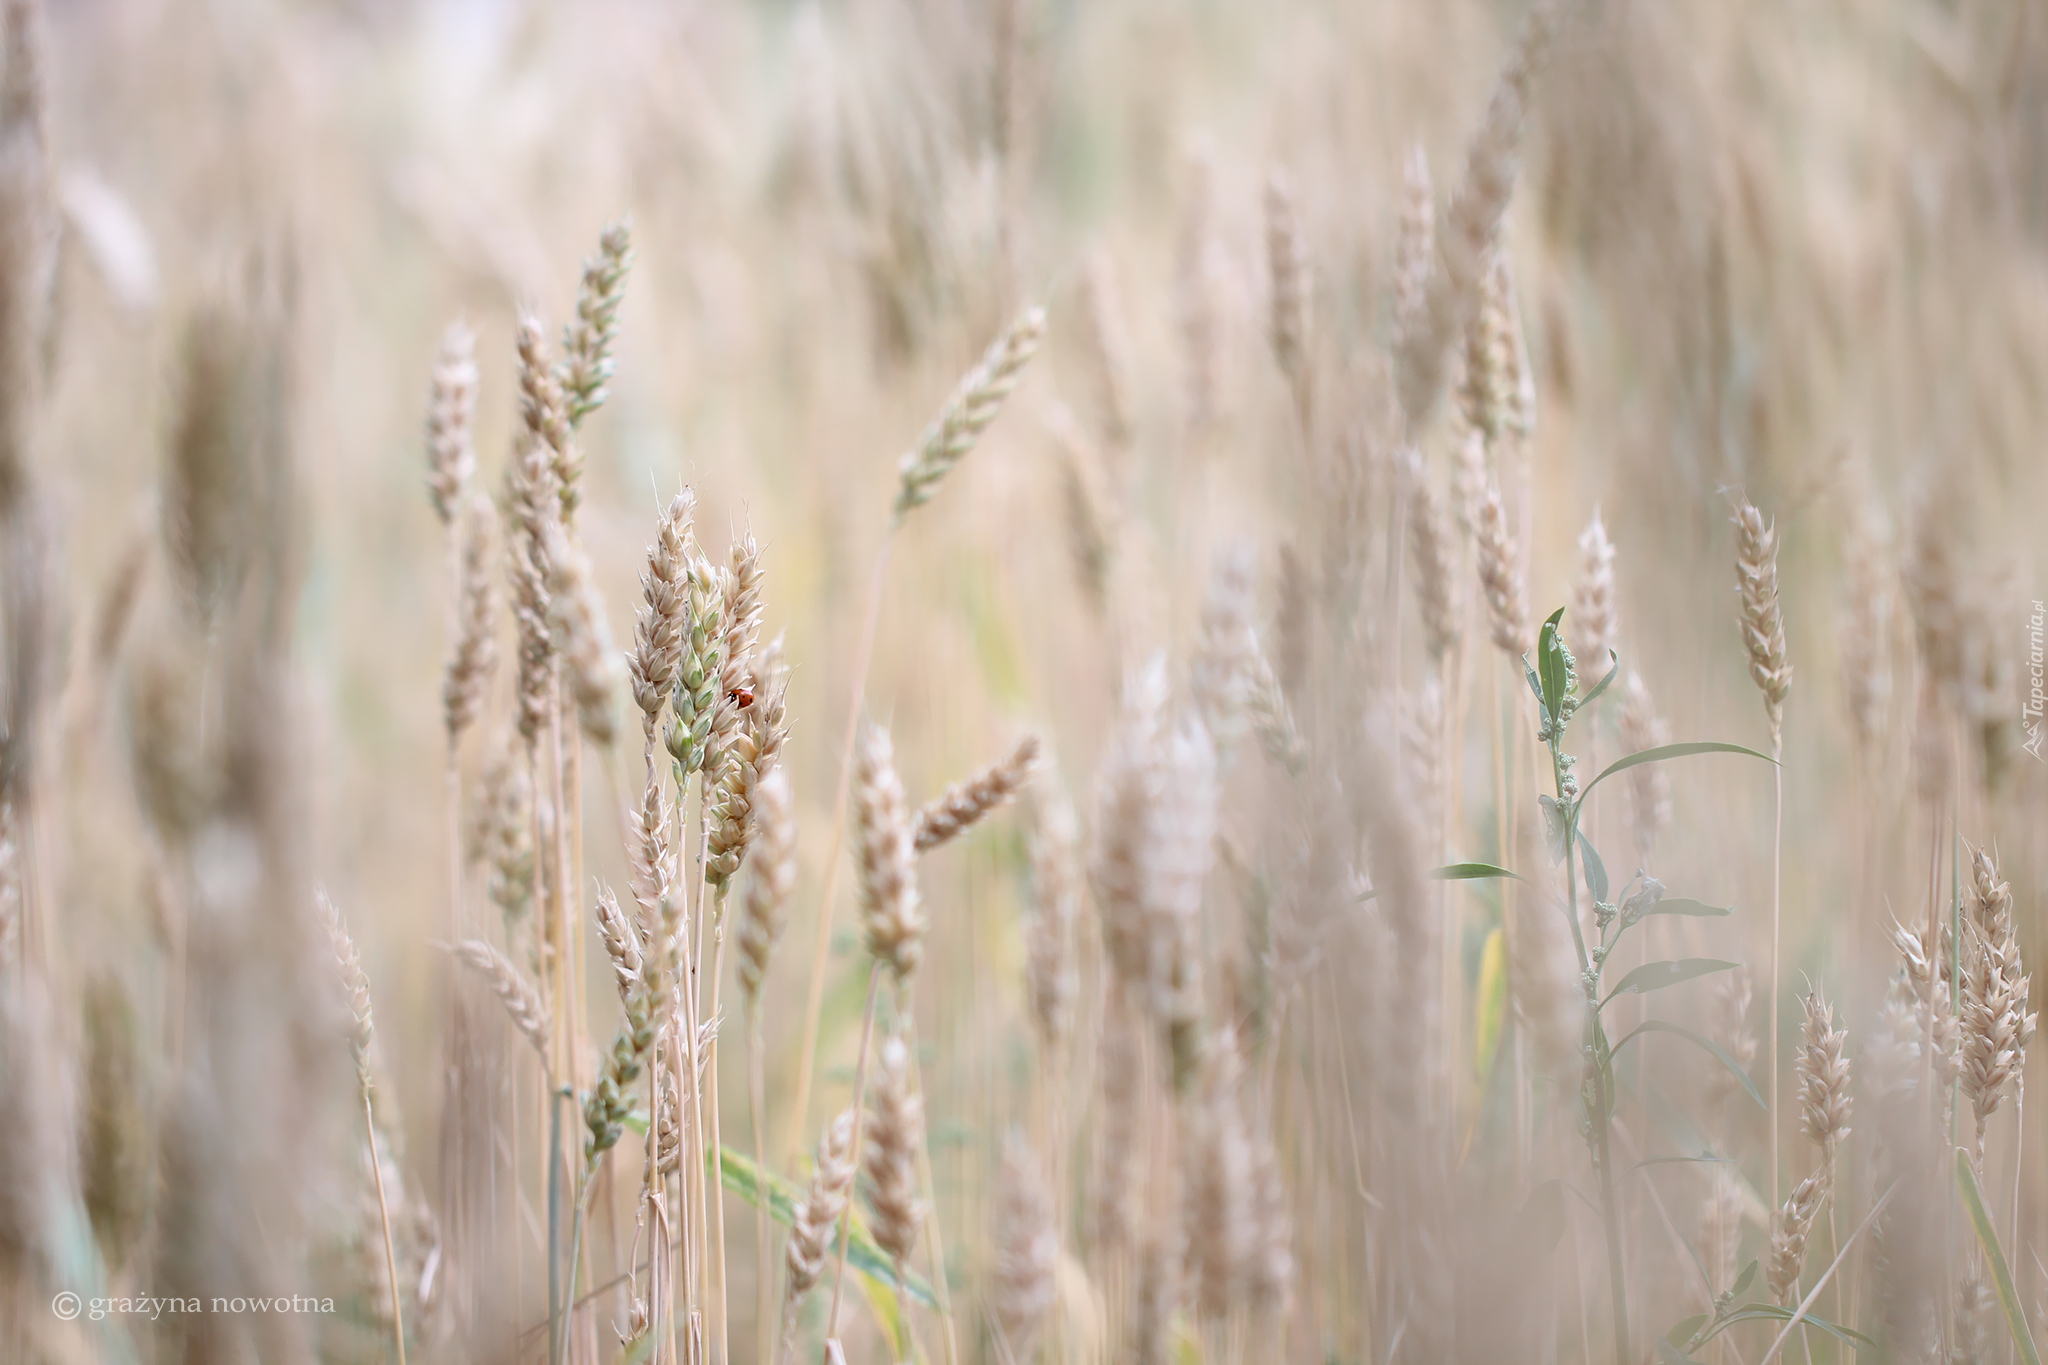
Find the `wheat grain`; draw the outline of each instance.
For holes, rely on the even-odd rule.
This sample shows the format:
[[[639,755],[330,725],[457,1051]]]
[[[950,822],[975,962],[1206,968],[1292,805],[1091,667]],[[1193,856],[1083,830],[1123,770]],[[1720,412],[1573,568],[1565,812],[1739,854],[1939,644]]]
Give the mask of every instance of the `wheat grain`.
[[[968,777],[949,786],[942,794],[923,805],[913,818],[915,852],[923,854],[950,841],[989,816],[995,810],[1011,801],[1037,776],[1042,745],[1037,735],[1027,735],[1004,757]]]
[[[551,1032],[549,1013],[534,988],[511,962],[493,946],[481,940],[465,940],[453,948],[457,958],[481,977],[497,996],[515,1026],[543,1057],[547,1055]]]
[[[1662,763],[1646,763],[1629,770],[1627,820],[1639,859],[1647,863],[1658,838],[1671,823],[1670,781]],[[1623,747],[1633,754],[1669,743],[1669,725],[1658,715],[1647,686],[1638,673],[1630,669],[1625,682],[1619,726]]]
[[[616,987],[622,1003],[640,985],[645,969],[641,936],[630,918],[622,911],[616,898],[609,888],[600,888],[595,907],[595,914],[601,940],[611,963]]]
[[[1803,1270],[1808,1238],[1817,1212],[1826,1192],[1825,1171],[1817,1171],[1803,1179],[1783,1205],[1773,1222],[1766,1275],[1768,1299],[1781,1305],[1792,1300]]]
[[[564,327],[563,346],[564,357],[555,377],[565,399],[565,413],[571,428],[577,427],[605,401],[615,366],[613,355],[617,333],[617,316],[632,258],[630,223],[623,219],[607,227],[600,236],[598,252],[585,262],[580,280],[574,321]],[[565,490],[572,489],[577,480],[564,474]],[[574,512],[574,501],[565,502],[565,511]]]
[[[431,374],[427,414],[428,488],[431,504],[444,526],[451,526],[466,501],[466,492],[476,466],[473,435],[478,373],[474,358],[475,335],[465,323],[456,320],[444,330]]]
[[[1591,672],[1588,682],[1596,682],[1607,672],[1609,651],[1614,650],[1618,636],[1618,605],[1614,570],[1615,552],[1597,508],[1578,542],[1581,557],[1579,575],[1574,584],[1572,608],[1567,617],[1574,652]]]
[[[902,1038],[890,1037],[879,1043],[876,1072],[869,1085],[871,1107],[862,1140],[862,1165],[867,1176],[874,1242],[897,1263],[899,1278],[910,1259],[926,1210],[918,1189],[916,1155],[924,1141],[923,1099],[912,1086],[910,1053]]]
[[[737,942],[740,954],[739,979],[748,999],[758,1000],[772,953],[785,925],[797,874],[794,804],[786,771],[778,767],[766,773],[754,790],[752,799],[756,831],[750,861],[751,870],[744,890]]]
[[[1022,313],[964,377],[916,447],[902,458],[899,467],[901,483],[893,513],[898,520],[931,498],[941,480],[960,462],[995,418],[1040,344],[1045,326],[1045,311],[1033,306]]]
[[[788,1302],[792,1315],[797,1302],[818,1283],[833,1232],[844,1211],[854,1178],[853,1148],[855,1115],[851,1109],[840,1112],[826,1127],[820,1139],[813,1175],[793,1220],[786,1256],[789,1277]]]
[[[583,734],[599,747],[609,747],[616,738],[615,694],[621,669],[619,652],[614,647],[601,600],[592,582],[590,565],[582,549],[558,521],[547,524],[544,554],[547,565],[548,621],[556,638],[555,649],[564,662],[564,679]]]
[[[912,822],[906,811],[902,787],[894,766],[893,750],[887,730],[870,723],[863,732],[854,770],[857,887],[867,952],[888,965],[899,981],[909,978],[921,958],[925,921],[916,884],[916,853]]]
[[[1447,676],[1450,659],[1463,641],[1463,614],[1458,585],[1457,550],[1452,538],[1445,507],[1418,455],[1411,449],[1404,453],[1409,494],[1407,530],[1415,567],[1416,594],[1428,649],[1439,676]]]
[[[1849,1064],[1844,1047],[1846,1031],[1833,1028],[1833,1008],[1816,989],[1804,996],[1803,1045],[1798,1066],[1802,1112],[1802,1134],[1822,1151],[1822,1168],[1832,1172],[1840,1145],[1850,1131],[1848,1123],[1852,1107]]]
[[[1752,678],[1763,697],[1775,748],[1781,740],[1782,715],[1792,669],[1786,659],[1786,643],[1779,605],[1776,530],[1746,497],[1738,493],[1731,496],[1737,533],[1738,589],[1742,597],[1741,625]]]
[[[1521,656],[1529,647],[1529,630],[1524,575],[1518,545],[1508,525],[1497,484],[1489,476],[1476,515],[1474,530],[1479,578],[1487,602],[1492,642],[1512,658]]]
[[[1420,144],[1411,145],[1403,161],[1403,181],[1393,266],[1393,314],[1397,351],[1410,344],[1424,316],[1435,244],[1434,237],[1436,205],[1427,156]]]
[[[451,749],[475,720],[481,708],[483,696],[497,662],[496,589],[490,566],[490,529],[492,516],[488,501],[472,497],[463,504],[456,640],[446,663],[442,693],[445,725]]]
[[[1025,926],[1026,978],[1031,1014],[1044,1060],[1049,1067],[1060,1057],[1072,1032],[1074,1007],[1080,990],[1073,943],[1080,910],[1081,895],[1077,824],[1072,806],[1057,782],[1046,782],[1034,803],[1035,819],[1029,845],[1034,911]]]
[[[1271,283],[1270,338],[1281,371],[1298,387],[1307,383],[1313,278],[1292,184],[1284,171],[1276,169],[1268,177],[1264,199],[1268,263]]]
[[[992,1316],[1006,1346],[1008,1360],[1021,1363],[1030,1360],[1037,1339],[1054,1304],[1060,1245],[1055,1225],[1052,1197],[1036,1156],[1020,1136],[1012,1133],[1005,1141],[1001,1166],[994,1189],[994,1253],[989,1296]]]
[[[627,664],[635,703],[642,712],[646,733],[651,737],[679,670],[688,620],[689,587],[688,548],[693,532],[694,493],[687,488],[678,492],[665,509],[641,579],[643,600],[636,623],[635,648]]]

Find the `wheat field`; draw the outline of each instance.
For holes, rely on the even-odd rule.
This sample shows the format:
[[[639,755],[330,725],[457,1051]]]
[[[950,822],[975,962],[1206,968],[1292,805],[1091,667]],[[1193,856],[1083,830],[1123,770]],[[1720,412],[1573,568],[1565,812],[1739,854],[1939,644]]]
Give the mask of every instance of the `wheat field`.
[[[0,0],[0,1363],[632,1365],[1320,1365],[2035,1362],[2048,1315],[2048,1122],[2026,1105],[2048,872],[2043,650],[2048,487],[2048,13],[2027,2],[1048,0]]]

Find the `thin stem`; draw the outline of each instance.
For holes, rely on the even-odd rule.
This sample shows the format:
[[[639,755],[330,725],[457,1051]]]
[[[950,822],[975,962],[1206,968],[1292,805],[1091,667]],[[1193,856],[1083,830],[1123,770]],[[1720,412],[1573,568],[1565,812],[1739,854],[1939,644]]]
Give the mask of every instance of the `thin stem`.
[[[1773,737],[1774,814],[1770,964],[1770,992],[1768,1008],[1767,1045],[1769,1054],[1770,1206],[1775,1208],[1781,1196],[1780,1182],[1779,1033],[1781,873],[1782,839],[1782,737],[1774,726]]]
[[[755,993],[747,1003],[749,1046],[749,1091],[750,1123],[757,1183],[767,1181],[765,1126],[765,1072],[763,1015],[759,996]],[[757,1284],[756,1307],[757,1356],[762,1365],[768,1365],[776,1338],[769,1333],[772,1304],[773,1272],[771,1254],[771,1225],[766,1194],[755,1200],[757,1229]]]
[[[929,1150],[929,1126],[927,1122],[925,1139],[917,1144],[917,1158],[921,1169],[920,1174],[928,1194],[926,1225],[931,1257],[934,1295],[944,1334],[947,1365],[958,1365],[956,1336],[947,1280],[943,1241],[939,1221],[937,1192]],[[914,1015],[904,990],[899,1009],[910,1035],[911,1070],[919,1092],[923,1091],[921,1069],[917,1061],[918,1053]]]
[[[385,1257],[392,1303],[392,1326],[397,1365],[406,1365],[402,1309],[389,1210],[377,1147],[372,1108],[370,1087],[365,1076],[361,1088],[366,1131],[381,1217]]]
[[[880,959],[875,959],[871,967],[865,1005],[856,1073],[853,1103],[854,1124],[850,1154],[853,1170],[859,1172],[864,1124],[864,1095],[880,979],[883,965]],[[839,1245],[835,1262],[832,1299],[826,1322],[826,1337],[828,1342],[837,1337],[838,1315],[842,1299],[843,1283],[850,1242],[852,1201],[850,1197],[841,1215]]]
[[[854,653],[851,688],[838,769],[833,814],[830,822],[831,840],[827,853],[801,1040],[795,1097],[782,1148],[793,1155],[803,1134],[812,1084],[823,999],[825,973],[830,954],[832,921],[843,835],[846,823],[850,779],[866,676],[873,644],[895,524],[893,520],[874,561],[861,629]],[[872,986],[869,1009],[872,1016]]]
[[[580,1262],[580,1255],[588,1198],[593,1184],[589,1167],[587,1167],[574,1207],[568,1273],[568,1282],[572,1296]],[[564,1325],[558,1336],[558,1348],[557,1365],[567,1365],[574,1312],[574,1305],[564,1309]]]
[[[1576,848],[1578,809],[1566,794],[1564,762],[1559,750],[1561,735],[1554,727],[1549,742],[1558,801],[1566,803],[1565,853],[1568,893],[1566,909],[1585,983],[1587,1016],[1585,1040],[1593,1090],[1588,1115],[1593,1130],[1600,1188],[1602,1221],[1607,1248],[1617,1365],[1628,1365],[1630,1336],[1626,1289],[1625,1258],[1617,1213],[1611,1158],[1611,1061],[1601,1021],[1597,966],[1588,955],[1578,917]]]

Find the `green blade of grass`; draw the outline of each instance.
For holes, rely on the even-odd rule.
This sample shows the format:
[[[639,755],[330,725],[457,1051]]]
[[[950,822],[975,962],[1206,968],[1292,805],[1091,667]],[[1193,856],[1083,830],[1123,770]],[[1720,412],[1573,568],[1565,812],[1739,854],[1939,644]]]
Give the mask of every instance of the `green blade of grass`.
[[[1647,963],[1629,972],[1601,1003],[1602,1009],[1616,997],[1625,993],[1646,993],[1722,971],[1734,969],[1738,964],[1721,960],[1688,958]]]
[[[1581,804],[1594,787],[1607,777],[1642,764],[1698,754],[1726,752],[1748,755],[1775,763],[1770,756],[1743,746],[1722,742],[1689,742],[1654,747],[1627,756],[1610,765],[1585,786],[1580,798]]]
[[[1712,1055],[1739,1083],[1760,1109],[1767,1109],[1764,1099],[1750,1077],[1727,1051],[1704,1036],[1677,1024],[1659,1020],[1649,1020],[1636,1028],[1614,1045],[1612,1052],[1616,1054],[1638,1035],[1647,1032],[1667,1033],[1694,1043]]]
[[[895,1285],[895,1262],[876,1245],[857,1214],[853,1218],[847,1262],[878,1288],[893,1292]],[[729,1148],[720,1147],[719,1158],[722,1187],[758,1207],[762,1196],[763,1183],[751,1160]],[[769,1215],[785,1226],[792,1226],[800,1197],[793,1184],[771,1173],[765,1181]],[[929,1283],[914,1272],[907,1272],[905,1292],[925,1308],[936,1308],[936,1302]]]
[[[2008,1265],[1983,1199],[1981,1188],[1966,1152],[1959,1147],[1956,1152],[1956,1180],[1972,1223],[1993,1273],[1996,1290],[2010,1330],[2025,1365],[2040,1365],[2040,1359],[2026,1322]]]

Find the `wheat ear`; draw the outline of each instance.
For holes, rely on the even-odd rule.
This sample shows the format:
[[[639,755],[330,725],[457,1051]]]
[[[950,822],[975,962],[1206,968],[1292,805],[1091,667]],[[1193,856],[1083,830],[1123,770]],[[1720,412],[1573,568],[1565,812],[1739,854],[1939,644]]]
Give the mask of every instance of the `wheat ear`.
[[[1026,735],[1010,753],[967,778],[953,784],[918,810],[914,819],[914,848],[920,855],[954,839],[1011,800],[1032,780],[1038,770],[1042,744],[1036,735]]]

